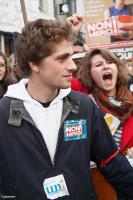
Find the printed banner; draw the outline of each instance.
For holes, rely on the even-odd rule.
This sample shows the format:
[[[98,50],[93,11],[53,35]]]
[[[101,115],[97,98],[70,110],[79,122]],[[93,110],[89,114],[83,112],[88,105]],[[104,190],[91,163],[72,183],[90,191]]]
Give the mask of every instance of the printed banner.
[[[111,18],[111,19],[99,21],[90,23],[87,24],[87,33],[89,38],[93,38],[98,37],[109,35],[117,35],[118,33],[118,22],[117,18]]]
[[[85,23],[86,25],[84,30],[86,34],[86,38],[88,46],[91,48],[99,47],[108,48],[116,47],[133,46],[133,1],[131,0],[111,0],[109,1],[105,0],[85,0]]]
[[[125,59],[133,60],[133,47],[128,47],[126,48],[114,48],[110,49],[113,53],[117,54],[117,56],[121,59],[127,60]]]

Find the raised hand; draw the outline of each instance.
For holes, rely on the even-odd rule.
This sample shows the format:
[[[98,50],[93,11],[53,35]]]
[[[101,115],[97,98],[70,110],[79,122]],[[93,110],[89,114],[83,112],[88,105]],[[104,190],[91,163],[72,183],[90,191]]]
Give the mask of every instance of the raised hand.
[[[78,33],[81,29],[83,25],[83,21],[84,21],[82,16],[79,15],[75,13],[76,14],[74,14],[66,19],[67,23],[71,26],[72,26],[73,31],[75,34],[79,34]]]

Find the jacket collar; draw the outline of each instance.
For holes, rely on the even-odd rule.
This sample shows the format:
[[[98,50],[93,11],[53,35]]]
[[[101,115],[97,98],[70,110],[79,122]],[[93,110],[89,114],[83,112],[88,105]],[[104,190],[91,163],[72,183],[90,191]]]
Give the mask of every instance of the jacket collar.
[[[67,97],[64,98],[63,103],[63,108],[61,122],[61,126],[62,124],[69,114],[71,112],[75,113],[76,114],[80,113],[79,112],[79,108],[80,102],[78,100],[71,96],[71,92]]]
[[[10,112],[10,113],[8,121],[8,124],[16,126],[21,126],[22,120],[23,119],[24,119],[30,123],[34,126],[36,127],[36,126],[32,118],[25,108],[22,100],[17,99],[13,98],[11,99]],[[66,118],[69,114],[71,112],[78,114],[79,112],[79,108],[80,102],[71,95],[71,93],[63,99],[63,109],[62,113],[61,124],[63,123]]]
[[[8,121],[8,124],[16,126],[21,126],[22,120],[23,119],[24,119],[29,122],[33,125],[36,126],[33,120],[30,115],[26,110],[24,106],[23,101],[18,99],[12,98],[11,101],[10,109],[10,113]]]

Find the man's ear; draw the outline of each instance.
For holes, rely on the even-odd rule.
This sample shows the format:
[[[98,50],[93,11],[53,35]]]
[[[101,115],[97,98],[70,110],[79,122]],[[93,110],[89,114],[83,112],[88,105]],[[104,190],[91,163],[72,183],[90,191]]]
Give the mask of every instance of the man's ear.
[[[39,72],[39,66],[36,64],[32,62],[28,62],[29,65],[32,71],[37,72]]]

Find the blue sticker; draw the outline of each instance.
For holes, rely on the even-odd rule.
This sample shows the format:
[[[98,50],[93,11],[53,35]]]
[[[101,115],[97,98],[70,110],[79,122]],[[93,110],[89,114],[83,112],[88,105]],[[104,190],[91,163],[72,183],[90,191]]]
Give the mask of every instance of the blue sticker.
[[[82,119],[78,120],[69,120],[64,122],[64,140],[67,141],[74,140],[87,139],[87,125],[86,120]]]

